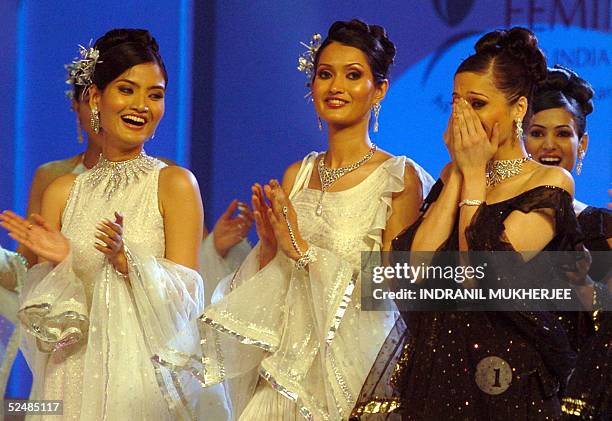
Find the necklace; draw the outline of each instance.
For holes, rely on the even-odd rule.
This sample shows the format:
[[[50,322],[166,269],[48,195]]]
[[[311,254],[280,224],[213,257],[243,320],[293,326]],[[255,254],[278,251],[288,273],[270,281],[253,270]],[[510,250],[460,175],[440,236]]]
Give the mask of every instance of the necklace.
[[[495,186],[504,180],[520,174],[522,172],[524,163],[532,160],[532,155],[527,156],[522,158],[510,160],[494,160],[488,162],[486,172],[486,182],[487,186]]]
[[[368,152],[358,161],[352,164],[338,168],[330,168],[325,165],[324,161],[326,154],[319,160],[318,169],[322,192],[316,209],[316,215],[321,216],[323,208],[322,204],[322,200],[325,193],[338,179],[360,167],[373,157],[377,147],[374,143]]]
[[[115,191],[128,185],[134,181],[138,181],[142,175],[150,171],[155,168],[157,164],[157,160],[147,155],[143,150],[133,159],[122,161],[111,161],[100,155],[99,161],[90,171],[87,177],[87,181],[90,186],[95,187],[105,180],[107,184],[104,189],[104,193],[110,200]]]

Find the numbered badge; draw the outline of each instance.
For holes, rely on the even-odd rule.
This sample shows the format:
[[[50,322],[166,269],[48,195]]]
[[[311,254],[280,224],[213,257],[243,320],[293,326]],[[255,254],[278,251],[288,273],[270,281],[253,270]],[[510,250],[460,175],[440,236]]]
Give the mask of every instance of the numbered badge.
[[[509,364],[502,358],[495,356],[490,356],[481,360],[477,365],[476,369],[475,380],[479,388],[485,393],[492,395],[498,395],[504,392],[509,388],[512,381],[512,370]]]

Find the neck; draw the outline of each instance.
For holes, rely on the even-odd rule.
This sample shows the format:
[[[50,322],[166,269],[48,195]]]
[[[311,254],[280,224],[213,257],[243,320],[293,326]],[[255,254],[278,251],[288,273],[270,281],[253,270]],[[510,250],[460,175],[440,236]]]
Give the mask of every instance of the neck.
[[[102,154],[107,160],[115,162],[124,161],[136,158],[143,150],[143,144],[139,144],[128,148],[121,148],[111,144],[112,142],[105,141],[102,148]]]
[[[365,122],[346,127],[329,126],[328,133],[328,150],[325,157],[326,166],[333,168],[343,167],[358,161],[366,154],[372,146],[367,129],[368,120],[363,121]]]
[[[506,141],[499,145],[498,149],[494,155],[493,160],[510,160],[519,159],[529,156],[525,149],[523,141],[520,142],[513,137],[509,137]]]
[[[102,152],[102,148],[90,141],[88,141],[86,150],[83,154],[83,163],[86,168],[91,169],[98,161],[99,157]]]

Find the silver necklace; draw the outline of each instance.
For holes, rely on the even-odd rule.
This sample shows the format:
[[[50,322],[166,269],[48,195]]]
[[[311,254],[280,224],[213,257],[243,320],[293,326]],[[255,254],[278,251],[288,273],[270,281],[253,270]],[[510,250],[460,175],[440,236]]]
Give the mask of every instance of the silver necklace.
[[[515,176],[521,173],[523,169],[523,164],[531,160],[533,156],[529,155],[522,158],[510,160],[494,160],[488,162],[486,172],[486,182],[487,186],[494,186],[500,183],[504,180]]]
[[[373,157],[377,147],[374,143],[368,152],[358,161],[352,164],[338,168],[330,168],[326,166],[324,162],[326,154],[320,159],[318,166],[318,170],[321,186],[321,195],[316,210],[316,215],[321,216],[323,208],[322,203],[323,197],[325,193],[338,179],[360,167]]]
[[[100,155],[99,161],[90,171],[87,177],[87,181],[90,186],[95,187],[102,182],[106,180],[106,185],[104,189],[104,194],[110,200],[115,191],[126,186],[135,181],[138,181],[142,175],[149,172],[157,166],[157,159],[148,156],[143,149],[138,156],[132,159],[123,161],[111,161]]]

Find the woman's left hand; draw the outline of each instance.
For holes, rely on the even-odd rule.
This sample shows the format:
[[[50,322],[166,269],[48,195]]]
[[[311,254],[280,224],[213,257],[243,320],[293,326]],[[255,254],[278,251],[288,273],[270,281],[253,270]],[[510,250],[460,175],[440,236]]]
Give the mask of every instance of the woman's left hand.
[[[453,156],[460,171],[465,175],[484,172],[486,168],[487,163],[492,159],[498,148],[499,138],[499,123],[496,122],[492,130],[491,139],[487,134],[478,116],[465,99],[456,99],[453,106],[453,139],[452,146],[454,150]]]
[[[115,222],[105,219],[96,226],[97,230],[96,237],[100,242],[95,242],[95,248],[106,255],[116,270],[123,274],[128,274],[128,264],[125,252],[123,238],[123,215],[115,211]]]
[[[284,191],[277,180],[271,180],[264,188],[265,193],[271,205],[268,210],[268,214],[277,242],[279,248],[290,258],[297,261],[301,256],[294,246],[289,229],[290,225],[296,243],[302,254],[308,250],[308,244],[301,236],[298,225],[297,216],[291,202],[286,196]]]

